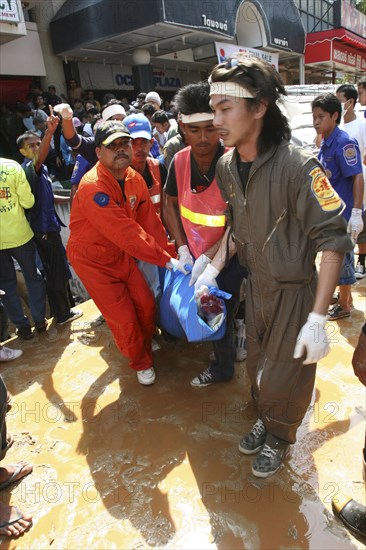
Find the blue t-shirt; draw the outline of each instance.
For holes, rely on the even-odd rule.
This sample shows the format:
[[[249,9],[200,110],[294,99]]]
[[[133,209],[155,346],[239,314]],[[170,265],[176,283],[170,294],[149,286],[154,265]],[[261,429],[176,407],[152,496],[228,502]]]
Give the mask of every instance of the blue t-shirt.
[[[337,126],[328,138],[322,141],[319,152],[318,157],[324,168],[327,176],[335,190],[345,203],[346,207],[343,214],[347,221],[349,220],[353,206],[353,176],[362,173],[362,164],[360,151],[357,141],[344,131]]]
[[[72,185],[78,185],[80,182],[85,173],[86,173],[92,168],[92,164],[81,155],[79,153],[76,158],[75,164],[72,175],[70,180]]]
[[[33,161],[26,158],[22,164],[33,194],[35,198],[35,203],[30,213],[30,225],[35,233],[59,232],[61,228],[59,219],[55,211],[54,204],[54,197],[51,182],[46,165],[42,165],[37,175]]]

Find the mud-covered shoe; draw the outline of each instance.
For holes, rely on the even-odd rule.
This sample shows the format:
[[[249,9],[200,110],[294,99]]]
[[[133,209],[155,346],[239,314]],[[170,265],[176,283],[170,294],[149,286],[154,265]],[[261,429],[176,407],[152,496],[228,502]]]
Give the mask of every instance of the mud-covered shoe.
[[[144,370],[138,371],[137,372],[137,378],[140,384],[145,385],[152,385],[155,381],[156,377],[155,372],[153,367]]]
[[[41,333],[46,331],[47,329],[47,319],[42,320],[44,321],[35,322],[35,329],[37,333]]]
[[[58,320],[57,323],[60,326],[70,323],[79,318],[83,315],[83,312],[80,310],[70,310],[70,312],[69,316],[65,319]]]
[[[20,338],[24,340],[30,340],[34,338],[34,334],[32,332],[30,325],[22,325],[16,329],[16,335]]]
[[[250,432],[243,437],[239,443],[239,451],[245,454],[249,455],[257,453],[263,446],[265,442],[267,432],[266,431],[264,424],[261,419],[258,419],[252,428]]]
[[[276,473],[281,466],[286,452],[286,448],[273,448],[266,443],[255,459],[252,466],[252,473],[257,477],[266,478]]]

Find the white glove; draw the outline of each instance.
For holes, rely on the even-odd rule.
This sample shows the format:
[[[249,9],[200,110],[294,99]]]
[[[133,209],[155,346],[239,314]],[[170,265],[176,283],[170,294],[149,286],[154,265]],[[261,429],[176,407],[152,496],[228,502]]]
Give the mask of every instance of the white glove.
[[[192,286],[203,272],[205,269],[207,265],[211,263],[211,259],[207,256],[205,254],[201,254],[197,259],[194,264],[191,274],[191,278],[188,286]]]
[[[195,295],[203,285],[208,287],[211,286],[218,288],[218,286],[216,282],[216,278],[219,274],[220,273],[211,263],[206,266],[206,267],[202,274],[200,275],[195,283]]]
[[[301,358],[306,352],[306,358],[303,362],[304,365],[315,363],[327,355],[330,350],[329,339],[325,327],[327,316],[311,312],[308,316],[307,322],[305,324],[302,328],[297,338],[296,344],[293,357],[295,359]]]
[[[347,229],[348,233],[350,233],[353,240],[356,241],[359,234],[362,231],[364,223],[363,225],[362,211],[361,209],[353,208],[352,211],[351,216],[349,220]]]
[[[180,271],[184,274],[188,274],[188,271],[183,267],[187,264],[193,266],[194,262],[187,245],[183,245],[178,248],[178,258],[179,260],[176,269]]]
[[[69,104],[65,103],[61,103],[53,107],[53,111],[61,115],[62,119],[69,120],[73,119],[73,111]]]
[[[174,267],[177,267],[178,263],[178,260],[173,258],[170,258],[170,261],[166,263],[165,268],[170,270]]]

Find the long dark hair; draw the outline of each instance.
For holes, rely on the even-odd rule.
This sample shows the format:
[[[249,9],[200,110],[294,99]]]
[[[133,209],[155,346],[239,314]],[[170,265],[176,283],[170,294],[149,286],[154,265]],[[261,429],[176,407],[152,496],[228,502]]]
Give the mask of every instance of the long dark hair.
[[[258,58],[241,53],[238,53],[230,58],[225,62],[218,65],[213,69],[209,81],[213,82],[226,81],[230,81],[235,82],[252,92],[255,97],[243,99],[251,110],[263,100],[268,101],[268,107],[263,119],[263,127],[258,142],[258,150],[261,155],[269,150],[273,145],[278,145],[283,139],[287,140],[291,140],[291,130],[286,117],[282,112],[277,103],[282,95],[287,95],[280,76],[276,70],[268,63]]]

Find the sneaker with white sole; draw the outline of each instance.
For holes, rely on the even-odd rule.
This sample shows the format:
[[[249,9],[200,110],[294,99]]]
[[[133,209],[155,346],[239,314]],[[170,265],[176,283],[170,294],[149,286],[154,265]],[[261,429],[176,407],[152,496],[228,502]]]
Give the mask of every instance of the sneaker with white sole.
[[[263,421],[260,419],[258,419],[252,428],[250,432],[245,435],[239,442],[239,450],[241,453],[249,455],[257,453],[264,445],[267,433]]]
[[[139,383],[143,385],[152,385],[155,381],[156,377],[155,372],[153,367],[151,367],[145,370],[137,371],[137,378]]]
[[[57,321],[57,324],[61,326],[71,322],[79,318],[83,315],[83,312],[80,310],[70,310],[70,314],[69,317],[64,320],[60,321]]]
[[[208,367],[201,373],[196,377],[191,380],[190,385],[193,387],[206,387],[214,383],[214,382],[210,368],[211,367]]]
[[[257,477],[266,478],[276,473],[283,463],[283,459],[286,453],[286,448],[273,448],[266,443],[260,452],[255,459],[252,466],[252,473]]]
[[[361,279],[365,277],[365,267],[358,263],[355,268],[355,276],[357,280]]]
[[[3,346],[0,350],[0,362],[12,361],[22,356],[23,352],[22,350],[14,350]]]

